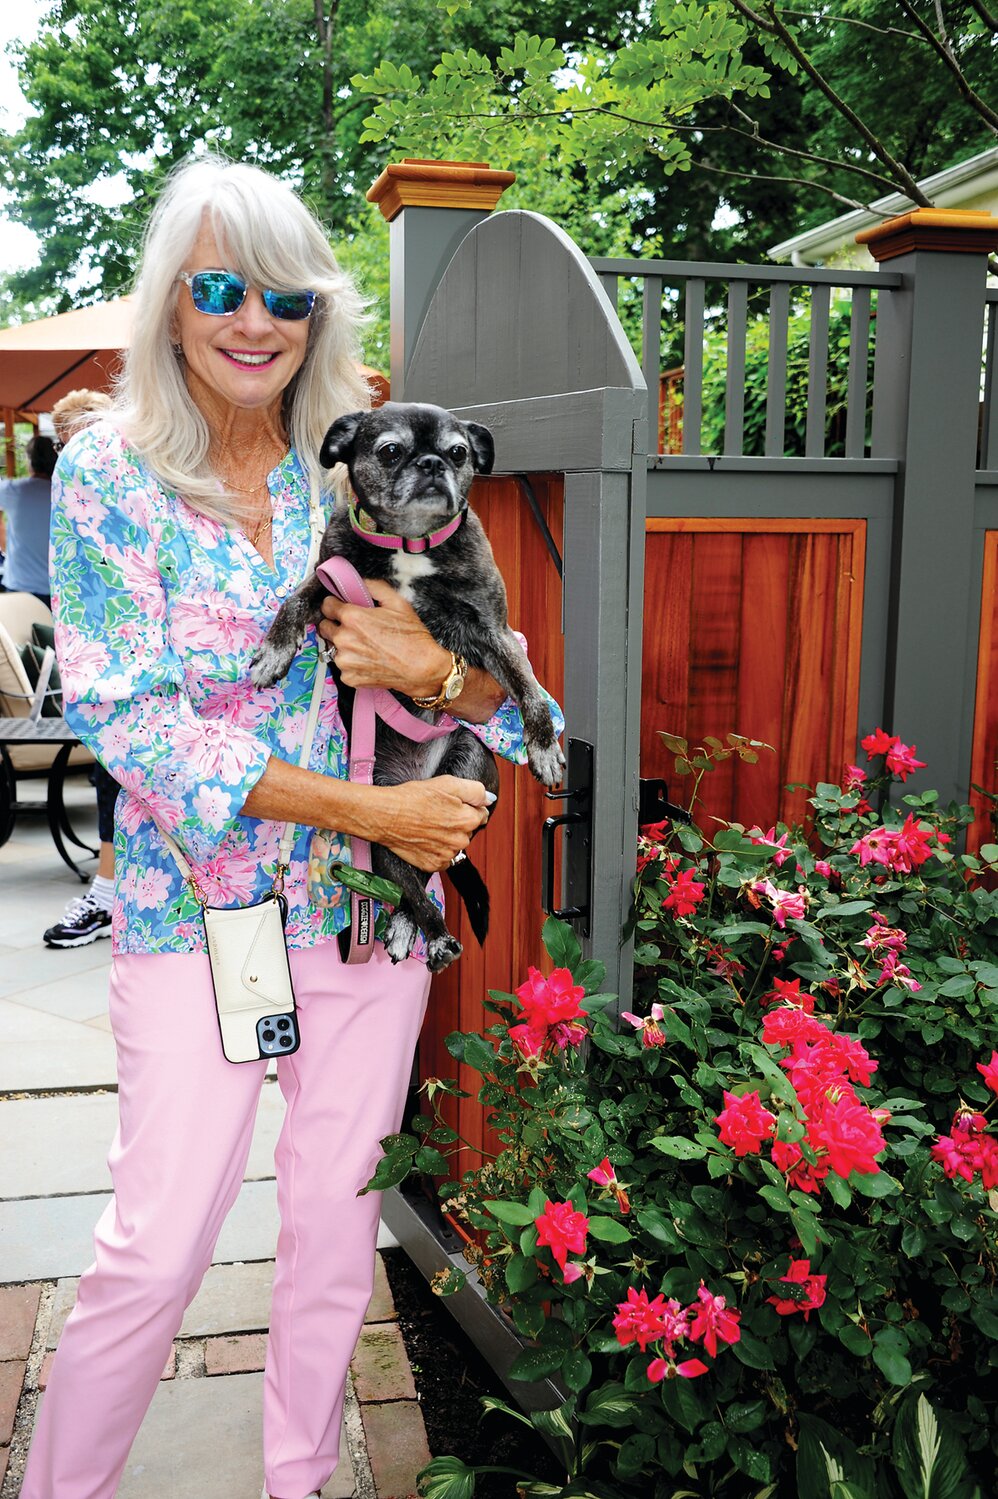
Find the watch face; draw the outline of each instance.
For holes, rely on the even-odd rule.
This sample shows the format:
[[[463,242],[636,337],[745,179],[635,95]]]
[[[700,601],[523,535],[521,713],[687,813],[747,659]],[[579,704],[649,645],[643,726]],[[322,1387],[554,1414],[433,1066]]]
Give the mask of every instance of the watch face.
[[[465,677],[458,673],[451,677],[446,686],[446,697],[448,701],[452,701],[460,695],[464,688],[465,684]]]

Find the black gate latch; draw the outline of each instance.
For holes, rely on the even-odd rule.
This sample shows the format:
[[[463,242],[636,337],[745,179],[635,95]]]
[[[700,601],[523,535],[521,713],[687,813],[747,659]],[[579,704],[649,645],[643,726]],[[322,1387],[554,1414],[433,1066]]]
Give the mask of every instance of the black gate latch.
[[[568,741],[565,789],[545,792],[547,798],[573,804],[571,810],[545,820],[542,829],[542,910],[554,917],[581,923],[583,935],[589,936],[592,901],[592,867],[593,745],[571,737]],[[562,908],[555,907],[555,841],[558,828],[564,828],[565,850],[565,888],[568,904]]]
[[[691,812],[669,801],[667,784],[663,778],[648,778],[639,780],[639,798],[638,819],[639,827],[668,819],[690,825],[693,821]]]

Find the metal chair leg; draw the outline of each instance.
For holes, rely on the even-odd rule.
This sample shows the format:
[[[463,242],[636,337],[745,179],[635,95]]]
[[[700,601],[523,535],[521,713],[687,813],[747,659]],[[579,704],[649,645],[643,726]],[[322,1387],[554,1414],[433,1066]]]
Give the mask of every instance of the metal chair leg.
[[[63,744],[54,759],[49,773],[46,812],[52,838],[58,852],[66,865],[75,872],[82,882],[89,883],[90,875],[81,869],[67,851],[63,838],[64,833],[76,846],[86,850],[91,856],[96,857],[99,851],[82,842],[71,829],[64,804],[64,784],[66,771],[73,744]]]

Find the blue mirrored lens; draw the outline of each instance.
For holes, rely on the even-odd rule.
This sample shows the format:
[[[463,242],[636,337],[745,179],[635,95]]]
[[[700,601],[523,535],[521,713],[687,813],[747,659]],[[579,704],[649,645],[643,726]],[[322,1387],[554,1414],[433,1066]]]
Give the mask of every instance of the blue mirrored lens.
[[[245,299],[247,290],[246,283],[233,273],[221,271],[194,272],[190,281],[192,300],[197,311],[210,315],[231,315],[239,309]]]
[[[310,316],[315,302],[315,293],[310,291],[277,292],[266,288],[261,294],[267,311],[278,320],[302,320]]]

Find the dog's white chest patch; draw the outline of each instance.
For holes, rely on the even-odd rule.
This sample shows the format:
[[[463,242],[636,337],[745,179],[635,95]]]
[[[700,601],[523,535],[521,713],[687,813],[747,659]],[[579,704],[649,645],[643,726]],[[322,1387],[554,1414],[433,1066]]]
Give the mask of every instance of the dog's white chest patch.
[[[431,555],[425,553],[413,554],[398,552],[393,555],[391,560],[395,586],[402,597],[411,604],[413,600],[413,585],[418,579],[430,576],[436,571],[435,563]]]

